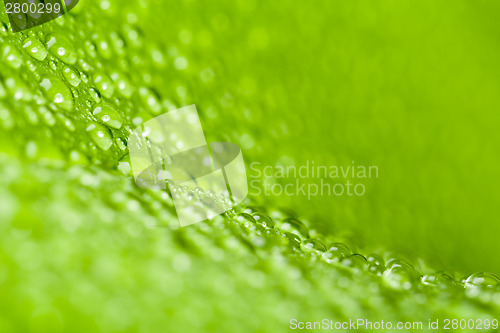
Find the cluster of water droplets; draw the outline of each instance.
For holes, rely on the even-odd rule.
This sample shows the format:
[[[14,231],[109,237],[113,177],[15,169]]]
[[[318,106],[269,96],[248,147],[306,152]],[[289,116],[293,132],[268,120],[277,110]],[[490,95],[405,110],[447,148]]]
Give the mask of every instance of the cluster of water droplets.
[[[273,212],[269,215],[260,207],[250,206],[239,212],[231,210],[227,216],[231,223],[244,230],[243,236],[257,248],[267,246],[286,246],[294,254],[301,256],[308,256],[315,261],[320,261],[340,269],[349,271],[353,274],[369,274],[380,279],[384,285],[390,288],[403,291],[419,290],[424,291],[439,291],[458,292],[465,289],[466,295],[475,298],[483,298],[491,300],[493,296],[500,302],[500,278],[492,273],[479,272],[462,279],[458,279],[454,275],[441,271],[423,275],[412,265],[405,261],[385,255],[374,254],[366,255],[354,252],[346,245],[340,242],[324,243],[315,230],[311,230],[299,219],[291,217],[283,217],[282,212]],[[270,217],[275,213],[276,217]]]
[[[45,24],[44,29],[38,28],[14,35],[9,32],[5,22],[0,23],[0,126],[5,130],[12,130],[26,123],[36,125],[41,120],[48,129],[44,134],[59,140],[61,147],[68,140],[68,157],[71,162],[82,163],[89,157],[97,155],[92,151],[109,151],[110,155],[104,155],[115,159],[124,156],[127,148],[126,138],[132,129],[152,117],[175,107],[175,101],[163,100],[151,85],[151,72],[166,67],[166,56],[154,46],[146,48],[139,29],[135,27],[132,19],[117,31],[106,32],[94,30],[93,17],[82,14],[81,21],[87,23],[88,29],[95,33],[87,33],[65,30],[70,24],[60,27],[61,22],[76,20],[70,12],[56,21]],[[371,274],[378,277],[389,287],[402,290],[422,289],[451,290],[464,287],[468,296],[479,297],[500,291],[500,279],[492,273],[476,273],[459,280],[454,275],[443,272],[422,275],[409,263],[375,254],[366,256],[352,251],[343,243],[325,243],[299,219],[287,217],[272,217],[261,210],[250,207],[238,213],[232,206],[229,198],[217,196],[200,188],[192,190],[177,185],[170,194],[188,201],[197,198],[205,200],[208,205],[218,205],[224,208],[231,230],[237,230],[237,235],[256,248],[284,246],[293,253],[358,274]],[[172,65],[176,70],[183,71],[190,67],[189,60],[172,47],[167,55],[173,58]],[[189,93],[185,86],[178,85],[175,90],[177,101],[184,102]],[[37,147],[35,142],[28,141],[25,150],[27,157],[36,155]],[[228,109],[234,105],[231,94],[225,94],[219,102]],[[201,73],[201,81],[210,82],[214,75],[212,69],[204,69]],[[180,39],[187,44],[190,40],[189,32],[184,32]],[[253,144],[251,137],[243,140],[242,144],[251,148]],[[131,64],[138,72],[131,76],[128,72]],[[76,145],[74,137],[84,132],[87,138],[79,137]],[[216,111],[206,110],[209,117],[212,111],[215,117]]]
[[[194,188],[175,184],[168,182],[170,190],[167,196],[188,204],[200,199],[205,200],[203,209],[216,206],[219,211],[221,207],[225,210],[223,222],[216,218],[217,223],[207,222],[192,227],[205,229],[208,234],[211,228],[222,227],[228,229],[231,235],[256,251],[262,250],[285,249],[289,255],[300,257],[313,263],[321,262],[338,270],[349,272],[354,277],[364,274],[379,280],[381,284],[388,288],[404,292],[439,293],[454,293],[463,294],[472,299],[487,302],[493,301],[500,306],[500,278],[492,273],[480,272],[461,278],[456,274],[440,271],[423,274],[407,261],[395,258],[390,254],[383,254],[372,253],[368,255],[357,253],[344,243],[338,242],[323,242],[325,238],[315,230],[307,227],[306,223],[297,218],[289,216],[289,212],[278,210],[269,211],[262,206],[244,205],[234,207],[228,195],[217,195],[200,187]]]
[[[53,21],[25,32],[13,34],[8,31],[7,22],[1,24],[0,35],[2,44],[0,69],[5,66],[9,69],[0,78],[0,104],[3,96],[28,104],[37,113],[42,105],[58,120],[49,130],[41,133],[61,148],[63,157],[72,163],[76,160],[70,157],[80,155],[86,157],[76,159],[79,163],[85,160],[100,164],[105,161],[110,165],[129,164],[127,156],[127,138],[134,128],[157,115],[194,102],[189,84],[194,79],[204,85],[211,82],[215,74],[211,68],[192,68],[190,57],[181,46],[192,43],[194,35],[188,30],[182,30],[177,39],[167,46],[153,41],[144,42],[144,35],[134,13],[124,13],[126,23],[118,26],[112,24],[107,31],[105,20],[97,24],[98,16],[88,13],[76,14],[71,12]],[[16,119],[16,112],[11,111],[21,106],[4,103],[0,107],[0,128],[9,129],[21,128],[22,119]],[[219,108],[229,110],[234,107],[234,97],[228,92],[224,92],[220,98],[215,97],[214,103],[207,101],[205,113],[208,117],[215,118]],[[254,147],[256,141],[248,134],[233,137],[245,150]],[[159,87],[169,87],[168,91],[158,91]],[[120,170],[130,170],[130,166],[123,166]],[[106,7],[102,13],[113,9]],[[168,75],[168,85],[163,78]]]
[[[200,188],[191,189],[185,186],[171,186],[171,196],[177,199],[189,201],[195,198],[209,200],[208,206],[219,206],[227,210],[225,214],[226,227],[233,231],[234,236],[242,239],[256,249],[287,248],[290,254],[308,258],[313,261],[318,261],[342,270],[346,270],[354,275],[363,274],[368,274],[381,280],[383,284],[389,288],[402,291],[447,292],[460,292],[464,290],[467,296],[476,299],[487,301],[494,299],[500,304],[500,278],[493,273],[479,272],[464,278],[457,278],[457,274],[452,274],[442,271],[426,274],[422,274],[412,265],[407,261],[395,258],[388,254],[373,254],[366,255],[352,251],[346,244],[338,242],[325,243],[321,240],[322,236],[313,229],[309,229],[303,221],[293,217],[289,217],[281,211],[273,211],[269,215],[263,207],[248,205],[241,207],[233,207],[228,197],[223,195],[218,195]]]
[[[25,119],[18,119],[16,109],[28,106],[38,118],[57,119],[47,134],[65,152],[79,143],[78,153],[94,159],[109,159],[113,164],[126,154],[128,136],[134,127],[153,117],[176,107],[171,99],[162,100],[151,82],[152,67],[159,68],[166,66],[165,56],[158,46],[145,49],[140,30],[132,24],[127,23],[118,29],[109,32],[96,29],[92,16],[86,13],[79,16],[70,13],[54,21],[28,31],[15,34],[11,33],[6,22],[2,22],[0,32],[0,55],[2,59],[0,63],[0,127],[9,130],[22,127]],[[75,20],[84,22],[88,31],[76,30]],[[130,75],[130,65],[139,72]],[[86,136],[74,137],[81,134],[86,132]],[[107,151],[106,155],[100,154],[99,151]]]

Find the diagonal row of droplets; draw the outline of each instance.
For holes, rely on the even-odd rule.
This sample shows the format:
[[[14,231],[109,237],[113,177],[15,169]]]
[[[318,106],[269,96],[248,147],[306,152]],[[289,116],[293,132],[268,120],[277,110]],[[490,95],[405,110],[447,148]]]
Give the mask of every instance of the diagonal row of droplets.
[[[215,205],[221,206],[228,210],[226,214],[230,225],[238,229],[237,236],[246,238],[248,243],[257,248],[268,248],[278,245],[286,245],[291,252],[309,256],[316,261],[321,261],[342,269],[347,269],[354,274],[368,273],[381,278],[385,284],[391,288],[404,291],[417,289],[460,292],[464,289],[467,296],[486,302],[493,302],[500,306],[500,278],[492,273],[480,272],[458,279],[451,274],[443,271],[423,275],[411,264],[403,260],[379,254],[364,255],[359,253],[354,253],[347,245],[337,242],[326,244],[319,237],[315,238],[310,236],[318,234],[315,230],[311,230],[297,218],[289,217],[281,211],[274,211],[268,214],[265,208],[258,206],[247,206],[238,211],[232,208],[230,200],[223,196],[217,196],[209,191],[204,191],[199,188],[191,190],[184,186],[173,187],[172,194],[178,199],[184,199],[188,201],[195,197],[213,200]]]

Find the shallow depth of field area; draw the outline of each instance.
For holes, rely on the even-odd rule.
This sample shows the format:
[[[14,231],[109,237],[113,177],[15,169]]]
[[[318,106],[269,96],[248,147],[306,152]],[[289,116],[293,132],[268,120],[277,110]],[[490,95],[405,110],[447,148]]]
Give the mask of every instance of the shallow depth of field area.
[[[6,15],[0,15],[0,332],[275,332],[288,330],[290,319],[308,320],[364,318],[374,321],[423,321],[450,318],[494,319],[500,312],[500,295],[497,200],[500,188],[498,142],[500,71],[498,65],[496,5],[492,2],[398,1],[316,1],[312,3],[293,1],[145,1],[83,1],[59,19],[19,33],[12,33]],[[251,168],[314,165],[335,166],[364,165],[377,167],[377,177],[363,180],[367,192],[360,196],[249,194],[245,202],[213,220],[178,229],[175,209],[169,191],[141,189],[133,180],[127,146],[128,135],[136,126],[162,113],[195,103],[208,141],[234,142],[241,147],[249,180],[265,181]],[[295,180],[289,178],[264,179],[278,185]],[[94,112],[97,107],[104,108],[106,119]],[[306,185],[319,179],[301,179]]]

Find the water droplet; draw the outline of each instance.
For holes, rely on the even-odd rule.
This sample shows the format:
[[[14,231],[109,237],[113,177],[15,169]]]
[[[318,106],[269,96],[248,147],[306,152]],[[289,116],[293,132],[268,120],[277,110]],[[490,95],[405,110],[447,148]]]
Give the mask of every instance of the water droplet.
[[[47,125],[50,126],[51,126],[55,125],[56,121],[51,111],[50,111],[46,108],[42,106],[38,110],[42,117],[42,118]]]
[[[29,89],[25,82],[20,80],[18,77],[9,77],[5,82],[7,89],[13,97],[14,99],[15,100],[30,101],[33,99],[33,95],[31,93],[31,89]]]
[[[56,62],[51,60],[50,62],[49,60],[49,65],[52,70],[55,71],[57,70],[57,66]]]
[[[251,226],[249,225],[251,224],[255,224],[256,222],[254,218],[249,214],[245,213],[240,213],[236,216],[236,220],[247,227]]]
[[[37,151],[38,150],[37,147],[36,143],[32,141],[28,141],[26,145],[26,150],[25,148],[26,156],[31,159],[32,159],[36,157]]]
[[[56,115],[59,120],[70,132],[74,132],[76,129],[74,125],[71,121],[71,120],[67,118],[67,117],[60,113],[57,113]]]
[[[10,16],[13,22],[13,24],[19,28],[19,30],[23,30],[27,28],[28,21],[27,20],[27,16],[23,13],[20,13]]]
[[[0,35],[6,36],[8,31],[8,28],[5,22],[1,22],[0,25]]]
[[[97,57],[96,47],[95,46],[91,41],[88,40],[84,42],[85,50],[90,57],[93,58]]]
[[[324,252],[327,250],[326,246],[318,239],[309,239],[304,241],[304,247],[308,249],[313,250]]]
[[[35,37],[27,37],[23,42],[23,48],[27,50],[28,54],[37,60],[42,61],[47,57],[48,52],[44,45]]]
[[[151,57],[153,61],[153,63],[157,65],[157,67],[161,68],[165,66],[165,58],[163,54],[160,50],[156,49],[153,48],[151,51]]]
[[[83,82],[88,83],[89,79],[89,78],[88,74],[87,74],[83,72],[81,72],[80,74],[81,76],[81,80],[82,78]]]
[[[106,39],[105,37],[97,33],[94,33],[92,37],[99,53],[102,57],[106,59],[110,59],[112,56],[112,50],[110,44]]]
[[[352,255],[344,257],[341,262],[344,266],[350,267],[357,271],[360,271],[366,269],[368,263],[366,259],[363,255],[359,254],[352,254]]]
[[[123,28],[124,36],[126,39],[129,45],[132,46],[136,48],[140,48],[142,45],[142,39],[140,33],[130,25],[126,24]]]
[[[114,49],[117,54],[121,55],[125,54],[125,44],[123,40],[119,35],[118,33],[114,32],[113,31],[110,35],[110,37],[111,43]]]
[[[40,78],[39,75],[39,73],[37,71],[37,67],[32,61],[28,60],[27,61],[28,68],[32,73],[33,71],[34,76],[38,79]]]
[[[207,83],[213,81],[214,75],[213,71],[209,68],[205,68],[200,74],[201,80]]]
[[[0,101],[0,121],[2,124],[3,128],[8,130],[12,128],[14,126],[14,122],[9,111],[8,112],[8,108]]]
[[[128,13],[127,16],[127,22],[131,24],[133,24],[137,23],[137,18],[136,14],[132,13]]]
[[[103,150],[108,150],[112,146],[113,142],[112,137],[108,129],[104,126],[98,123],[93,122],[86,129],[86,130],[90,137],[99,148]]]
[[[182,57],[177,57],[174,61],[174,65],[176,69],[181,70],[183,70],[187,68],[188,66],[188,62],[186,58]]]
[[[57,58],[67,64],[71,65],[75,64],[78,58],[76,51],[73,45],[70,40],[63,35],[58,33],[54,33],[46,36],[46,43],[49,51]]]
[[[465,287],[468,288],[474,288],[474,287],[487,290],[496,290],[500,289],[500,278],[493,273],[483,272],[479,272],[473,274],[469,276],[465,282]]]
[[[45,78],[41,81],[40,85],[50,103],[53,103],[57,106],[67,111],[73,110],[74,102],[73,97],[70,90],[66,84],[62,80],[58,78],[53,77],[51,78]]]
[[[351,251],[348,247],[341,243],[334,243],[332,244],[331,244],[328,250],[323,254],[323,258],[329,263],[334,262],[338,262],[342,260],[344,258],[350,255],[351,255]]]
[[[206,193],[205,195],[205,191],[204,189],[200,187],[196,187],[194,191],[195,195],[200,198],[205,197]]]
[[[281,223],[280,228],[284,231],[291,232],[296,234],[305,239],[309,238],[309,233],[307,228],[302,222],[295,218],[287,218]]]
[[[112,81],[110,77],[104,74],[99,74],[95,76],[94,81],[94,82],[99,90],[102,94],[104,96],[107,98],[111,98],[113,96],[114,92],[114,86]]]
[[[436,272],[436,273],[424,275],[421,280],[424,285],[429,286],[436,287],[440,289],[446,289],[456,285],[456,283],[452,276],[444,272]]]
[[[32,108],[24,107],[23,110],[29,123],[30,123],[33,125],[37,125],[39,120],[37,115],[33,110]]]
[[[407,290],[416,284],[420,277],[413,266],[401,260],[397,259],[392,259],[387,263],[386,267],[388,268],[383,275],[388,284],[392,287],[398,289],[403,289]]]
[[[162,106],[158,98],[153,92],[153,91],[145,87],[141,87],[139,90],[139,94],[143,103],[154,113],[157,114],[161,112],[162,108]]]
[[[74,98],[78,98],[79,96],[79,91],[76,89],[72,87],[71,90],[72,94]]]
[[[120,161],[122,162],[119,162],[117,168],[121,171],[123,175],[129,175],[131,171],[131,167],[129,162],[124,161]]]
[[[119,137],[115,140],[117,144],[117,145],[121,150],[125,151],[127,148],[127,143],[124,139]]]
[[[74,87],[76,87],[80,84],[81,80],[79,73],[74,69],[69,67],[68,67],[63,70],[63,74],[64,78],[68,81],[68,83]]]
[[[289,245],[296,248],[300,246],[301,242],[301,240],[299,236],[293,233],[288,232],[284,232],[283,235],[287,240]]]
[[[259,212],[256,212],[252,214],[252,216],[256,222],[262,225],[262,226],[271,228],[275,226],[275,224],[273,220],[269,217],[263,213]]]
[[[367,257],[367,259],[369,266],[368,268],[369,272],[373,273],[380,276],[386,270],[385,263],[384,259],[380,256],[375,254],[372,254]]]
[[[120,129],[122,125],[122,118],[118,112],[111,106],[107,104],[98,104],[93,111],[93,115],[102,122],[108,126],[118,129]]]
[[[79,59],[79,61],[78,61],[80,65],[83,70],[89,72],[89,71],[93,71],[94,69],[90,64],[83,59]]]
[[[89,93],[92,98],[96,103],[100,103],[101,99],[101,96],[98,90],[94,88],[90,88],[89,91]]]
[[[111,77],[115,84],[118,89],[118,92],[123,96],[127,98],[131,97],[134,91],[134,89],[130,82],[123,74],[116,72],[115,72],[111,74]]]
[[[75,164],[79,164],[83,165],[87,164],[88,161],[86,157],[80,152],[76,150],[72,150],[69,155],[70,159],[71,162]]]
[[[9,43],[6,43],[1,46],[1,52],[0,52],[2,56],[1,59],[6,61],[8,65],[15,69],[17,69],[21,66],[23,62],[22,60],[22,56],[18,49],[13,45]]]

